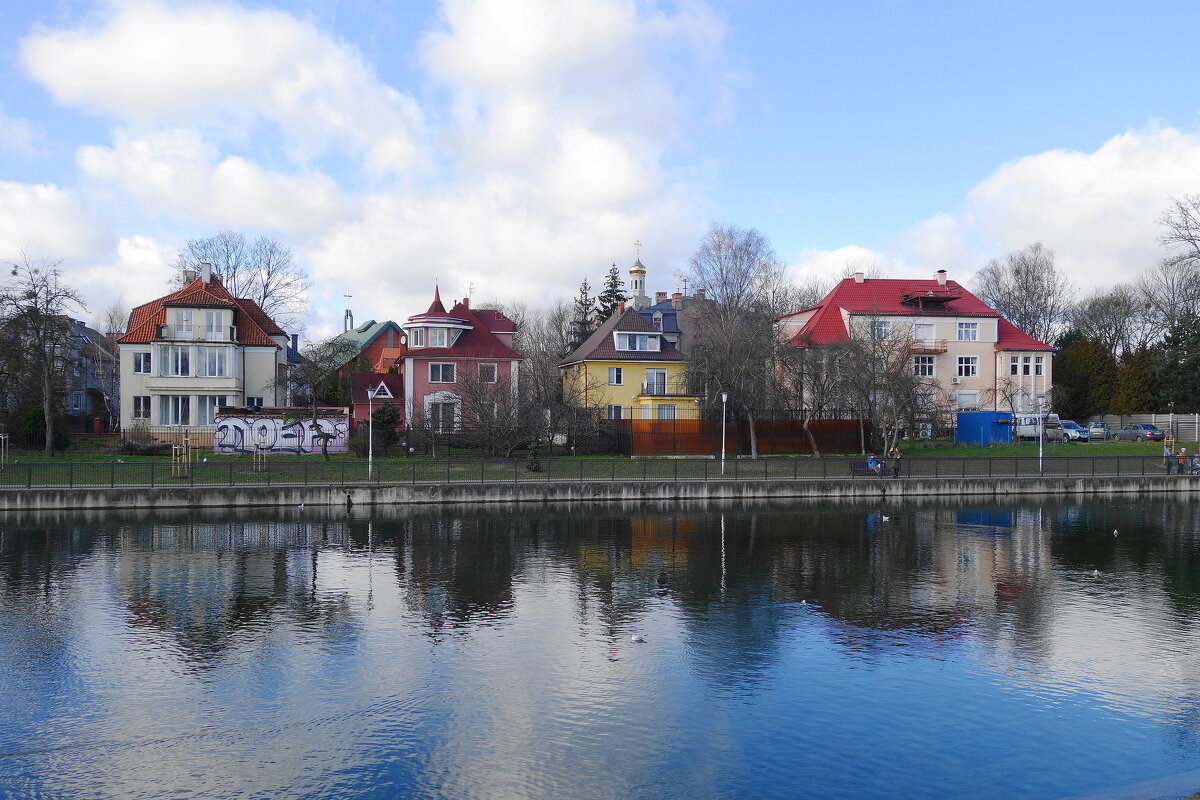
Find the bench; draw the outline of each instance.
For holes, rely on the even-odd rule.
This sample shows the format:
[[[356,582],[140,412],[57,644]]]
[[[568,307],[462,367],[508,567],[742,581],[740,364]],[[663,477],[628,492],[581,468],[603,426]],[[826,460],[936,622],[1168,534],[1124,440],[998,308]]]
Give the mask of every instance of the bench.
[[[882,469],[878,472],[870,467],[866,460],[849,461],[850,473],[852,477],[864,476],[871,477],[881,477]]]

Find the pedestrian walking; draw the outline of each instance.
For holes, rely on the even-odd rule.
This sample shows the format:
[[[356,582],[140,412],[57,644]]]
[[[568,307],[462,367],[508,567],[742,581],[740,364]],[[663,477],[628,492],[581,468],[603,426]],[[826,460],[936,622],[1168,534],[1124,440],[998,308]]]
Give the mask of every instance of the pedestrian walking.
[[[900,448],[895,444],[889,453],[889,455],[892,460],[892,478],[898,478],[901,470],[902,456]]]
[[[1174,455],[1171,446],[1168,444],[1164,444],[1163,449],[1164,461],[1166,472],[1169,476],[1171,474],[1174,461]]]

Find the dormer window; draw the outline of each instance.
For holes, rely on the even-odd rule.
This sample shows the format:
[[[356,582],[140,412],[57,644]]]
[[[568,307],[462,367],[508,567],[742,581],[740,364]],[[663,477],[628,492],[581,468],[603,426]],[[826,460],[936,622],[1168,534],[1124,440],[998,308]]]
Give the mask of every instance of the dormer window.
[[[661,312],[656,312],[653,316],[653,326],[656,331],[663,331],[663,316]]]
[[[429,340],[429,347],[446,347],[446,336],[447,330],[440,328],[428,328]]]
[[[624,351],[660,351],[659,336],[644,333],[616,333],[616,349]]]

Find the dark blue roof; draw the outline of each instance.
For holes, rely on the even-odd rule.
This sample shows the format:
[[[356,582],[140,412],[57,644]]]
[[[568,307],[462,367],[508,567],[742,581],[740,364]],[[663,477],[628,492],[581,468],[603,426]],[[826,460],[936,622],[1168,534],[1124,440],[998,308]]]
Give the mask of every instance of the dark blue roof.
[[[677,310],[669,299],[641,309],[638,312],[645,320],[653,325],[653,319],[656,313],[662,313],[662,332],[667,333],[680,333],[677,321]]]

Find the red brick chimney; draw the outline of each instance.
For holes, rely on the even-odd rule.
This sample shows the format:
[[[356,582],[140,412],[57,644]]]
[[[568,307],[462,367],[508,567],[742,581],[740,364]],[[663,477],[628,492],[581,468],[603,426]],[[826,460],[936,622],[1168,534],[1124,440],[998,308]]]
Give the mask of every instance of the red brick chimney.
[[[625,312],[625,301],[619,301],[617,307],[617,314]]]

